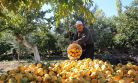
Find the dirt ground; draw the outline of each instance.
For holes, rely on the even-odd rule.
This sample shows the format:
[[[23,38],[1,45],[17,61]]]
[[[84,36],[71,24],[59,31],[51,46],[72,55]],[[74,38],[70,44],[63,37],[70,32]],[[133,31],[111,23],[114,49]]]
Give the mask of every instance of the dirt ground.
[[[0,74],[4,73],[9,70],[13,69],[20,65],[25,64],[27,64],[27,61],[19,61],[21,62],[17,61],[1,61],[0,64]]]
[[[11,61],[0,61],[0,75],[7,72],[9,70],[11,70],[15,68],[20,65],[28,65],[32,63],[34,63],[34,61],[30,60],[24,60],[16,61],[18,60],[15,60]],[[43,63],[48,63],[46,62],[54,63],[59,62],[65,60],[63,59],[59,60],[61,59],[52,60],[48,59],[50,60],[40,61]]]

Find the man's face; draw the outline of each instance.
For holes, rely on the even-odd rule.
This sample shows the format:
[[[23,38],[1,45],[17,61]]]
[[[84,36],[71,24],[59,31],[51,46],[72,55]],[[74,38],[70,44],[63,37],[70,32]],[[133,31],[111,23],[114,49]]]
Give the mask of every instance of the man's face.
[[[83,26],[82,24],[78,24],[77,23],[76,28],[78,32],[82,32],[84,27]]]

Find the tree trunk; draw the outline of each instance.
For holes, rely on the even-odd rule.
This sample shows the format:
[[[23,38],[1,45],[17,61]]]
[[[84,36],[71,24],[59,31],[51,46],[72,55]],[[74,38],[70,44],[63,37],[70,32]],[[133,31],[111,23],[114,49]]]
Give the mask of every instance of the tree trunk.
[[[32,45],[28,42],[27,41],[24,36],[20,35],[21,34],[16,34],[16,39],[18,43],[19,41],[19,44],[21,44],[28,48],[30,48],[34,54],[34,57],[35,63],[39,63],[40,61],[40,57],[38,49],[36,45]]]
[[[36,63],[40,62],[40,57],[37,46],[36,45],[32,47],[34,54],[34,58]]]
[[[19,46],[19,48],[17,52],[17,59],[19,63],[20,61],[20,55],[22,55],[21,50],[21,46]]]

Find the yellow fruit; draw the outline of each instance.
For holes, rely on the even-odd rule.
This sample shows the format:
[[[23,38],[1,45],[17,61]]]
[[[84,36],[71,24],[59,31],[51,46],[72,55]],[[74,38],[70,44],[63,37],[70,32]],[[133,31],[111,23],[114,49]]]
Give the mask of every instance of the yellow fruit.
[[[66,79],[62,78],[61,81],[61,83],[66,83]]]
[[[55,81],[57,80],[57,76],[53,76],[51,77],[52,79],[50,80]]]
[[[63,80],[64,79],[66,78],[66,74],[64,72],[62,75]]]
[[[38,82],[41,82],[43,80],[41,76],[38,76],[37,79]]]
[[[102,65],[101,68],[104,72],[107,68],[106,65]]]
[[[111,71],[107,70],[105,72],[107,75],[111,75]]]
[[[90,76],[91,73],[88,69],[86,72],[86,76]]]
[[[122,69],[118,69],[120,70],[117,70],[117,74],[121,76],[123,76],[124,73]]]
[[[33,80],[34,76],[30,73],[26,72],[25,74],[26,76],[29,80]]]
[[[80,75],[83,77],[85,75],[84,71],[80,71]]]
[[[2,74],[0,77],[0,80],[6,80],[7,76],[7,75]]]
[[[47,70],[43,70],[43,73],[46,74],[47,72]]]
[[[127,83],[124,79],[120,79],[122,80],[119,80],[119,83]]]
[[[27,65],[24,65],[24,66],[25,71],[28,67]]]
[[[8,83],[17,83],[16,79],[14,78],[10,78],[8,81]]]
[[[126,66],[129,66],[127,67],[132,68],[133,64],[130,62],[128,62]]]
[[[17,83],[22,83],[20,82],[22,77],[23,77],[21,73],[19,73],[14,76],[17,81]]]
[[[11,75],[12,74],[16,74],[16,70],[10,70],[6,72],[8,73],[7,74]]]
[[[123,78],[126,82],[127,83],[131,83],[133,80],[133,78],[130,78],[127,77]]]
[[[91,78],[94,79],[96,78],[96,75],[92,74],[91,73]]]
[[[35,68],[36,67],[35,64],[31,64],[30,63],[29,68]]]
[[[134,79],[135,82],[136,80],[136,83],[138,83],[138,74]]]
[[[132,82],[130,83],[134,83],[136,82]]]
[[[43,68],[39,68],[38,70],[37,68],[38,75],[43,76],[44,75],[44,71]]]
[[[132,69],[128,71],[128,74],[131,75],[135,75],[135,71],[136,70]]]
[[[49,74],[45,74],[44,76],[45,80],[47,80],[51,79],[51,78]]]
[[[114,76],[113,78],[115,81],[119,81],[121,78],[119,75],[118,76]]]
[[[38,68],[41,68],[42,66],[41,62],[40,64],[39,62],[37,65]]]
[[[24,72],[25,69],[24,66],[18,66],[18,70],[21,72]]]
[[[32,81],[29,83],[38,83],[36,81]]]
[[[56,74],[52,71],[51,72],[50,70],[48,74],[51,76]]]
[[[23,77],[22,79],[21,77],[21,83],[28,83],[28,78],[27,77]]]
[[[97,79],[93,79],[92,78],[91,83],[98,83],[98,80]]]
[[[4,81],[0,80],[0,83],[4,83]]]
[[[103,78],[99,78],[98,81],[98,83],[105,83],[107,81]]]

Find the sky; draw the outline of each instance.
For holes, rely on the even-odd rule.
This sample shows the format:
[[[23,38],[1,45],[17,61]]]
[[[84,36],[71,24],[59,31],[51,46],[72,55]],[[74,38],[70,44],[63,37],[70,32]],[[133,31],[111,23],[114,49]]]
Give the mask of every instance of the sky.
[[[96,5],[98,5],[99,8],[103,10],[106,16],[109,17],[115,15],[117,15],[117,12],[115,8],[115,0],[93,0]],[[121,0],[123,8],[124,11],[124,7],[129,5],[133,0]]]

